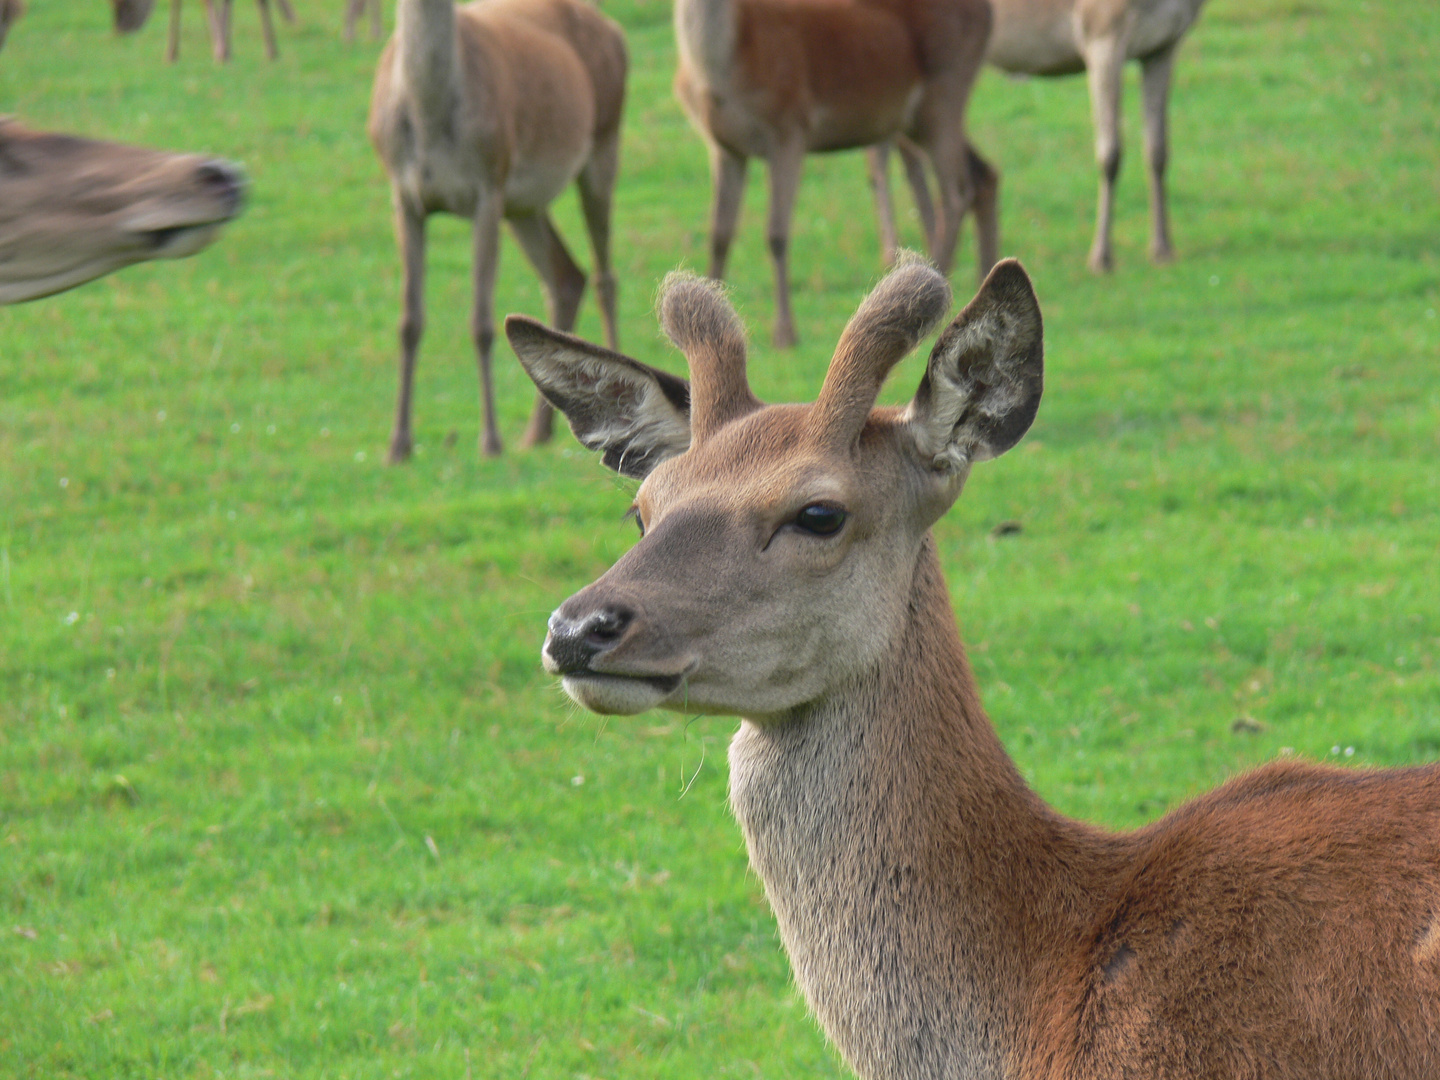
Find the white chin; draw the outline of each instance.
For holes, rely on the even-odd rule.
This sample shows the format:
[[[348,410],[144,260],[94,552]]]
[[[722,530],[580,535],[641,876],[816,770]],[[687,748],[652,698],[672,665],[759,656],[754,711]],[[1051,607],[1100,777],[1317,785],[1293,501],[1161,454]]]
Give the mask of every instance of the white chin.
[[[567,694],[580,705],[596,713],[611,715],[634,715],[659,706],[669,697],[669,692],[643,679],[604,675],[587,674],[563,676],[562,685]]]
[[[154,252],[155,258],[182,258],[197,253],[209,245],[218,235],[223,223],[215,223],[206,225],[186,227],[176,233]]]

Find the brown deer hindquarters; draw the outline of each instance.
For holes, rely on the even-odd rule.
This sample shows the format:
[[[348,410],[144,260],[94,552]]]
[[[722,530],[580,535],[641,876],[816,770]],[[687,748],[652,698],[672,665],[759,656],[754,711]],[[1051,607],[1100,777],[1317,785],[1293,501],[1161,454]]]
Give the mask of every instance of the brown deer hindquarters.
[[[882,281],[845,328],[815,405],[762,405],[746,385],[744,338],[721,290],[681,276],[666,281],[661,319],[691,367],[693,385],[525,319],[506,323],[521,363],[607,464],[642,480],[633,503],[644,535],[612,568],[553,612],[542,658],[574,699],[599,712],[628,714],[655,707],[744,717],[730,748],[730,798],[800,987],[830,1039],[864,1080],[1007,1076],[1023,1080],[1433,1079],[1440,1074],[1440,766],[1363,772],[1289,762],[1255,770],[1132,834],[1111,834],[1058,815],[1029,790],[984,714],[929,529],[959,496],[974,466],[1007,452],[1033,422],[1043,389],[1043,330],[1033,289],[1016,262],[1002,262],[935,344],[917,394],[904,410],[873,405],[886,374],[948,307],[948,286],[934,270],[910,262]]]
[[[710,146],[714,199],[711,216],[711,276],[722,277],[737,223],[748,157],[764,157],[769,168],[770,194],[767,235],[776,275],[776,344],[789,345],[796,339],[788,283],[788,237],[805,154],[870,146],[904,136],[935,173],[940,196],[930,254],[943,271],[950,266],[962,218],[975,202],[974,170],[967,163],[963,118],[991,24],[987,0],[929,0],[891,5],[828,0],[676,0],[675,23],[680,61],[674,88],[683,106]],[[999,246],[991,204],[975,204],[980,214],[981,262],[987,272]]]

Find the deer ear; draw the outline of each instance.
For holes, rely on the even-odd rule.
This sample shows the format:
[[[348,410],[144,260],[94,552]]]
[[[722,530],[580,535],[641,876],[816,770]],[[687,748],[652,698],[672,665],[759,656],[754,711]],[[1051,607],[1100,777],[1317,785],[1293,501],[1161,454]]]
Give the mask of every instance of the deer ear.
[[[509,315],[505,322],[506,334],[521,363],[544,397],[566,416],[577,439],[589,449],[601,451],[603,464],[624,475],[642,480],[661,461],[685,452],[690,443],[690,397],[688,381],[519,315]]]
[[[1030,427],[1038,409],[1043,387],[1043,330],[1040,310],[1030,280],[1017,260],[1009,259],[996,264],[974,298],[938,338],[919,388],[905,415],[920,458],[929,467],[947,474],[962,472],[971,463],[997,457],[1016,444]]]

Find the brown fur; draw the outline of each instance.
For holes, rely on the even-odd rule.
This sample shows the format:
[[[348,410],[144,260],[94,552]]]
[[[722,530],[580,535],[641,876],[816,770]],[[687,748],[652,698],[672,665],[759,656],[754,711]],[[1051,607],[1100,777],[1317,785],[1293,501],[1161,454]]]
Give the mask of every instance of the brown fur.
[[[788,288],[788,232],[804,154],[868,146],[905,134],[935,172],[941,199],[939,223],[929,241],[932,256],[944,272],[950,267],[962,217],[973,206],[978,217],[981,276],[998,258],[995,176],[978,158],[970,162],[964,136],[964,114],[991,26],[988,0],[678,0],[675,13],[680,62],[675,82],[677,96],[710,147],[715,196],[712,213],[710,277],[722,277],[738,214],[747,158],[764,157],[770,170],[771,190],[768,236],[776,274],[776,343],[788,346],[795,338]]]
[[[627,57],[620,27],[583,0],[483,0],[456,8],[447,0],[399,0],[395,33],[379,60],[372,95],[368,132],[389,176],[403,271],[400,376],[390,462],[405,460],[412,450],[411,401],[415,362],[424,320],[423,292],[425,221],[429,214],[444,211],[473,220],[474,283],[471,327],[481,376],[483,418],[482,449],[489,455],[501,452],[492,385],[493,301],[501,219],[506,220],[546,286],[551,322],[563,331],[573,327],[586,281],[551,221],[547,206],[572,182],[576,183],[595,255],[595,281],[608,343],[616,345],[615,283],[609,264],[609,217],[618,159]],[[550,438],[551,410],[539,396],[524,441],[528,445]]]
[[[698,442],[726,423],[761,406],[750,390],[746,373],[747,344],[743,325],[724,296],[723,287],[713,281],[674,271],[661,283],[660,322],[667,335],[681,350],[697,358],[691,369],[691,437]]]
[[[1002,1077],[1018,1080],[1431,1080],[1440,1074],[1440,765],[1366,772],[1285,761],[1254,770],[1133,833],[1116,834],[1059,816],[1027,788],[986,717],[963,648],[929,528],[959,494],[973,463],[1003,453],[1028,427],[1042,386],[1040,312],[1022,269],[1003,262],[935,346],[922,389],[907,409],[873,409],[855,440],[816,439],[828,412],[819,406],[767,406],[731,418],[685,450],[683,438],[631,448],[652,464],[635,500],[646,534],[616,565],[552,614],[543,659],[577,701],[603,713],[635,713],[651,706],[744,716],[730,749],[731,799],[800,986],[827,1034],[865,1080]],[[884,369],[897,332],[917,334],[932,314],[915,296],[944,283],[908,270],[882,285],[846,330],[852,371]],[[526,324],[516,352],[553,387],[578,395],[600,366],[619,363],[643,382],[663,374],[565,340]],[[805,527],[806,507],[843,507],[845,523],[820,535]],[[596,394],[581,411],[592,423],[608,395]],[[871,308],[891,307],[893,327]]]

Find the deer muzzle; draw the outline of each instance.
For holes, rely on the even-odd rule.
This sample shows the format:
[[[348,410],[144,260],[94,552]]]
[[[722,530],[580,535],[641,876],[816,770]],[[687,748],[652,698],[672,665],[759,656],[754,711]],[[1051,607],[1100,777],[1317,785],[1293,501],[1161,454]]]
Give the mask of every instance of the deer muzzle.
[[[575,595],[550,616],[542,658],[546,670],[561,677],[566,692],[578,703],[594,711],[609,714],[631,714],[658,706],[678,691],[691,666],[688,658],[675,656],[637,605],[614,599],[602,599],[589,588]]]

